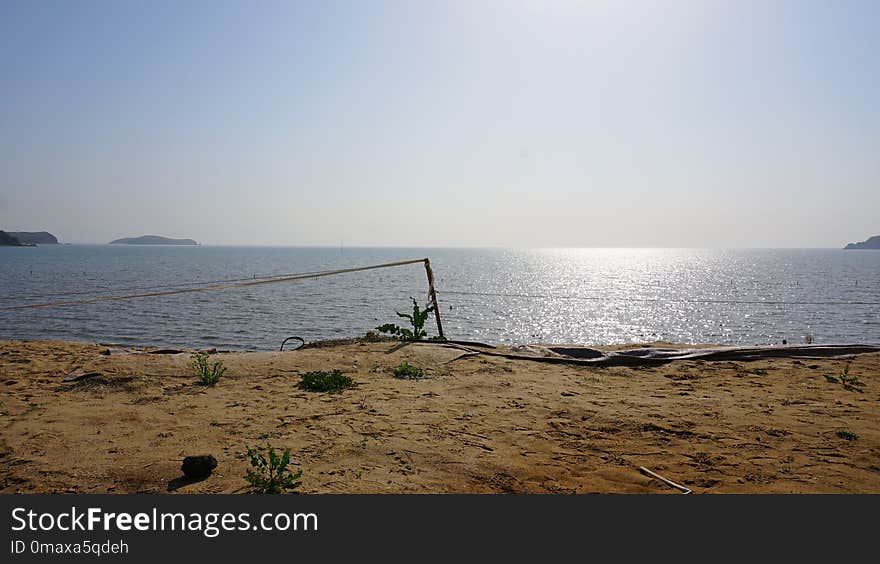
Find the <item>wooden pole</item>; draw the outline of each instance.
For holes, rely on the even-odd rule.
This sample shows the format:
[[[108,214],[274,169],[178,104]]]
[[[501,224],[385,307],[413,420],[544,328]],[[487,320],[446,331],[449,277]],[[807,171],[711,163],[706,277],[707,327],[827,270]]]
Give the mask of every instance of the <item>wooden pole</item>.
[[[438,333],[441,338],[445,338],[440,315],[435,289],[433,272],[428,258],[424,258],[424,263],[426,271],[429,288],[429,294],[434,310]]]

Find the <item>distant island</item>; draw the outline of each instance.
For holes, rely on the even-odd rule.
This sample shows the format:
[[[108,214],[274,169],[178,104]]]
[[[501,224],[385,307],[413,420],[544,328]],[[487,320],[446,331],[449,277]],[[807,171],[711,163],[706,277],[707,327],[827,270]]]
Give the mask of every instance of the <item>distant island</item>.
[[[876,250],[880,250],[880,235],[871,237],[865,241],[856,243],[851,243],[845,246],[844,250],[861,250],[865,249]]]
[[[41,244],[57,244],[59,243],[56,237],[50,233],[46,232],[7,232],[0,230],[0,246],[19,246],[32,247]]]
[[[137,237],[116,239],[110,242],[110,244],[144,245],[198,245],[198,243],[191,239],[178,239],[149,235]]]
[[[33,246],[35,245],[22,243],[19,239],[4,231],[0,230],[0,246]]]
[[[57,237],[50,233],[45,231],[38,232],[9,232],[9,235],[17,239],[22,243],[27,244],[41,245],[48,244],[59,244]]]

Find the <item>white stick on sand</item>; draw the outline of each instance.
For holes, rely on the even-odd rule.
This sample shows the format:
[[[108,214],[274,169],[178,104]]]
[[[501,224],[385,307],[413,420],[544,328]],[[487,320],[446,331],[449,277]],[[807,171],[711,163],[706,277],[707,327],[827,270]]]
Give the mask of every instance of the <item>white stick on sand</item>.
[[[674,488],[680,490],[684,494],[689,494],[693,491],[686,487],[676,483],[664,477],[659,475],[644,467],[638,467],[639,471],[646,475],[657,479]]]

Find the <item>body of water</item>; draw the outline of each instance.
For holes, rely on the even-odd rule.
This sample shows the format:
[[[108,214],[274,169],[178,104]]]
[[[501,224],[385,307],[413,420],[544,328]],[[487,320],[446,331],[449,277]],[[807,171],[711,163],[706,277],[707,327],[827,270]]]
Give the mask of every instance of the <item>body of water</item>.
[[[453,249],[64,245],[29,248],[0,247],[1,306],[124,294],[228,280],[324,270],[428,257],[434,267],[443,324],[447,337],[496,343],[571,343],[591,345],[657,341],[735,344],[802,343],[809,334],[815,343],[880,343],[880,252],[831,250],[574,249],[509,250],[505,249]],[[91,342],[240,349],[276,349],[284,338],[295,334],[309,341],[359,335],[385,322],[402,323],[393,310],[411,311],[410,295],[425,303],[427,287],[424,267],[415,265],[229,290],[24,310],[0,310],[0,338],[81,340]]]

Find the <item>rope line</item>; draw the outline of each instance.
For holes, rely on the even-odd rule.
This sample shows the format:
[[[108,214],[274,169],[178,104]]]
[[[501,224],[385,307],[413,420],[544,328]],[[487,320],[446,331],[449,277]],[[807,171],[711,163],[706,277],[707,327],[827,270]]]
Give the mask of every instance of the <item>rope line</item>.
[[[269,279],[292,276],[301,276],[317,274],[324,271],[313,271],[309,272],[278,274],[270,274],[254,275],[247,277],[212,280],[208,281],[195,281],[183,284],[161,284],[142,286],[133,286],[118,288],[98,288],[89,290],[25,295],[0,296],[0,300],[31,299],[53,297],[64,297],[80,295],[90,295],[111,292],[127,292],[137,290],[157,290],[185,288],[190,288],[205,285]]]
[[[140,293],[110,296],[103,296],[73,300],[62,300],[43,303],[0,306],[0,311],[31,309],[114,301],[200,292],[215,291],[307,279],[361,271],[420,263],[424,263],[428,259],[413,259],[409,260],[367,266],[321,271],[316,271],[275,275],[268,275],[216,280],[174,285],[135,286],[119,289],[99,289],[87,291],[25,296],[14,296],[20,299],[60,296],[69,296],[117,291],[124,292],[134,290],[158,290]],[[693,299],[636,298],[629,297],[625,301],[644,303],[693,303],[747,305],[765,305],[848,306],[852,305],[873,306],[880,306],[880,301],[800,301],[754,300]],[[591,301],[607,301],[608,297],[575,295],[550,295],[519,293],[478,292],[438,289],[436,293],[454,295],[524,298],[531,299],[561,299]]]
[[[84,299],[0,307],[0,311],[55,307],[60,306],[114,301],[189,293],[215,291],[293,281],[375,269],[400,266],[419,263],[424,263],[428,260],[424,258],[373,265],[307,273],[302,273],[256,280],[250,279],[246,282],[224,283],[207,286],[133,294],[90,298]]]
[[[635,298],[627,297],[625,301],[651,303],[655,302],[678,303],[701,303],[724,304],[755,305],[880,305],[880,302],[856,301],[827,301],[823,302],[756,300],[733,300],[711,299],[675,299],[653,298]],[[523,294],[509,293],[474,292],[437,289],[437,293],[444,294],[526,298],[535,299],[566,299],[588,301],[602,301],[610,298],[595,296]]]

